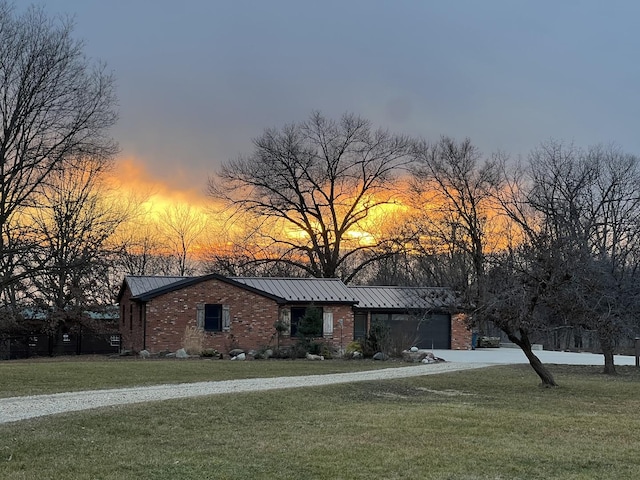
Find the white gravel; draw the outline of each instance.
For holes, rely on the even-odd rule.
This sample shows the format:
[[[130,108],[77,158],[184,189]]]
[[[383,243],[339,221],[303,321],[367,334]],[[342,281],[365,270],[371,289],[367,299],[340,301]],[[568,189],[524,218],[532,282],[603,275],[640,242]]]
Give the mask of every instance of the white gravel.
[[[37,417],[118,405],[211,395],[318,386],[333,384],[402,378],[486,367],[487,363],[459,363],[448,362],[435,364],[422,364],[415,366],[335,374],[270,378],[263,378],[179,384],[167,384],[152,386],[62,393],[45,395],[14,397],[0,399],[0,423],[7,423]]]

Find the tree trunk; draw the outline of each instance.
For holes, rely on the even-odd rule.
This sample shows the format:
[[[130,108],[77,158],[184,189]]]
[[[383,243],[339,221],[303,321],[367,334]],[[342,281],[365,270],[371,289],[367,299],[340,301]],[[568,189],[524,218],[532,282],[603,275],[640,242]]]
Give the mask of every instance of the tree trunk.
[[[505,331],[510,341],[519,346],[529,361],[530,365],[541,380],[541,386],[546,387],[553,387],[558,386],[552,374],[547,368],[533,352],[530,341],[527,334],[521,330],[520,333],[520,337],[515,336],[513,333]]]
[[[612,343],[610,338],[607,332],[603,332],[599,330],[598,332],[600,344],[603,352],[604,358],[604,374],[613,375],[617,374],[614,361],[614,351]]]

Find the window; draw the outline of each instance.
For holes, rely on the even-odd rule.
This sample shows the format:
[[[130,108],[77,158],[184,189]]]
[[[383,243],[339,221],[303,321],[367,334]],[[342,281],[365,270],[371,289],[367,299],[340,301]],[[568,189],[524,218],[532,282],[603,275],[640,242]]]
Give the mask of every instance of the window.
[[[366,338],[367,334],[367,313],[356,313],[354,316],[354,340],[361,340]]]
[[[222,329],[221,323],[222,313],[222,306],[218,304],[205,304],[205,305],[204,331],[221,331]]]
[[[214,304],[198,304],[196,308],[197,312],[197,327],[205,331],[215,332],[218,331],[228,331],[230,328],[230,314],[228,305]]]
[[[291,336],[296,336],[319,337],[323,335],[323,311],[321,307],[309,306],[304,306],[302,307],[291,307]]]

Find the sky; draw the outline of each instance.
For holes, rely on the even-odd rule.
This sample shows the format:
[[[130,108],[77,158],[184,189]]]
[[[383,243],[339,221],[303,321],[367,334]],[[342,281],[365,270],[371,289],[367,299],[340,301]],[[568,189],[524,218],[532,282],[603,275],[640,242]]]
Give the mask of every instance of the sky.
[[[439,0],[322,0],[33,0],[51,15],[70,15],[75,19],[75,36],[83,40],[87,57],[104,62],[117,79],[120,118],[112,133],[122,148],[118,160],[127,165],[126,174],[173,191],[204,195],[207,180],[224,161],[252,153],[252,140],[269,128],[306,120],[314,109],[336,120],[347,111],[369,119],[374,126],[434,141],[443,135],[461,139],[468,137],[487,155],[500,150],[518,159],[549,138],[571,142],[581,146],[614,142],[626,152],[640,155],[640,62],[639,3],[635,0]],[[19,0],[19,9],[30,2]]]

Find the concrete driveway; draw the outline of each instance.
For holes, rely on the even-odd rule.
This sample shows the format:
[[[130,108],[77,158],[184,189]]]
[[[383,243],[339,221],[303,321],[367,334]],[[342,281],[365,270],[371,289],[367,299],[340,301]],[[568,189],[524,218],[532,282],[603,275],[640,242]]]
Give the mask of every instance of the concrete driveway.
[[[447,361],[465,363],[500,364],[512,364],[529,363],[523,352],[518,348],[502,348],[484,348],[480,349],[463,351],[453,350],[433,350],[435,355]],[[543,363],[550,364],[585,365],[604,365],[604,357],[600,354],[563,352],[538,350],[534,352]],[[635,356],[630,356],[616,355],[614,360],[616,365],[635,365]]]

